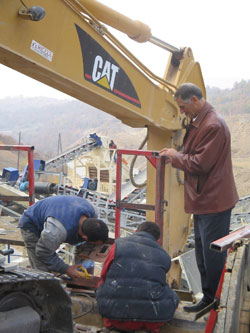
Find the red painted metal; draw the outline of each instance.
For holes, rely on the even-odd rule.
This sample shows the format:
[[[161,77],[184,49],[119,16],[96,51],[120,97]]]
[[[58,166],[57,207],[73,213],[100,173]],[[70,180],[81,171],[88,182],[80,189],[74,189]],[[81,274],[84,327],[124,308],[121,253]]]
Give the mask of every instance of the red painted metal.
[[[34,146],[17,145],[0,145],[0,150],[18,151],[28,151],[26,152],[33,150],[34,150]]]
[[[156,161],[156,190],[155,211],[155,220],[159,227],[161,231],[161,234],[159,242],[161,246],[163,242],[163,223],[164,205],[165,201],[164,200],[164,194],[165,174],[165,157],[161,157],[163,158],[157,158]]]
[[[215,241],[210,244],[210,248],[216,251],[221,252],[226,250],[230,248],[229,253],[233,250],[232,247],[233,243],[237,240],[241,238],[249,238],[250,236],[250,226],[248,225],[243,227],[236,230],[228,235],[221,238]],[[205,333],[212,333],[214,329],[217,319],[218,315],[218,311],[215,309],[211,309],[207,324],[205,329]],[[218,305],[220,300],[224,279],[224,277],[226,270],[226,263],[223,270],[223,271],[221,275],[219,284],[217,289],[215,298],[218,300]]]
[[[33,150],[32,148],[29,152],[28,150],[28,172],[29,190],[29,206],[30,206],[35,203],[35,194],[34,177],[34,165]]]
[[[210,312],[208,320],[206,325],[205,332],[206,333],[212,333],[214,329],[217,319],[218,315],[218,311],[216,309],[212,309]],[[216,293],[215,297],[217,300],[217,304],[219,305],[224,279],[225,274],[226,270],[226,263],[225,263],[220,279],[218,287]],[[230,249],[228,254],[233,250],[231,249]]]
[[[121,200],[121,182],[122,164],[122,152],[119,150],[117,150],[117,160],[116,165],[117,163],[116,174],[116,205],[115,212],[116,210],[115,223],[115,238],[119,238],[120,236],[120,223],[121,211],[119,205],[119,204]]]
[[[233,251],[233,250],[232,246],[235,241],[241,238],[249,238],[250,236],[250,226],[248,225],[247,225],[233,232],[228,235],[221,238],[215,241],[210,244],[210,248],[216,251],[221,252],[227,250],[229,247],[230,249],[228,254]],[[218,315],[218,311],[215,309],[211,309],[207,324],[205,329],[205,333],[212,333],[214,330]],[[218,303],[218,305],[220,300],[226,269],[226,263],[223,270],[223,271],[221,275],[215,298],[217,299]]]
[[[154,156],[149,157],[151,156],[145,156],[149,162],[153,165],[154,168],[156,168],[157,160]]]
[[[155,206],[149,205],[144,205],[144,209],[155,210],[155,222],[159,225],[161,233],[161,238],[159,242],[162,245],[163,224],[164,204],[164,191],[165,169],[165,157],[160,157],[158,152],[151,151],[135,150],[127,150],[117,149],[117,158],[116,181],[116,208],[115,231],[115,238],[120,237],[120,225],[121,209],[127,205],[121,203],[121,178],[122,169],[121,167],[122,155],[132,155],[145,156],[148,160],[156,169],[156,197]],[[133,209],[141,209],[142,205],[138,204],[133,204]]]
[[[118,153],[122,155],[135,155],[148,157],[159,156],[159,153],[154,151],[152,151],[146,150],[148,151],[142,150],[134,150],[118,149],[117,152]]]
[[[29,181],[29,205],[31,206],[35,201],[34,181],[34,161],[33,156],[34,146],[16,145],[0,145],[0,150],[17,151],[27,151],[28,153],[28,161]]]

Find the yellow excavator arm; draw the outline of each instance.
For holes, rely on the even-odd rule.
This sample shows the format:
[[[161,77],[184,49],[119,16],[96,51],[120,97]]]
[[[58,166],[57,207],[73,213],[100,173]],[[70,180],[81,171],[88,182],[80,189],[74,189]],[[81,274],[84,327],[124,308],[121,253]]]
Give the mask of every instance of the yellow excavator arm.
[[[199,86],[205,95],[205,89],[199,64],[195,61],[190,48],[178,49],[153,37],[150,28],[141,22],[134,21],[96,1],[90,0],[0,0],[0,63],[29,76],[58,90],[108,113],[116,117],[126,124],[133,127],[148,127],[148,150],[159,150],[165,146],[178,148],[182,141],[185,118],[180,113],[173,97],[175,90],[181,83],[192,82]],[[189,222],[189,217],[184,213],[183,192],[183,186],[179,184],[175,170],[167,167],[166,175],[165,198],[168,202],[165,213],[163,245],[171,256],[177,256],[183,249],[186,240]],[[125,33],[131,38],[140,42],[152,42],[171,51],[163,78],[157,77],[127,50],[108,30],[105,25],[109,25]],[[147,204],[154,204],[155,192],[155,176],[150,164],[148,168],[147,193]],[[178,270],[172,274],[172,281],[179,281],[179,274]],[[155,220],[152,212],[148,214],[148,219]]]

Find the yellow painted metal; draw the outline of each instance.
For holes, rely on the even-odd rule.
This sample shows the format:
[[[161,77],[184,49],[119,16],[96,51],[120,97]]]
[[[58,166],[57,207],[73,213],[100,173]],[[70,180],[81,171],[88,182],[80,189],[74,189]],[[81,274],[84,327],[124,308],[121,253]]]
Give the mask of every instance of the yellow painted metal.
[[[42,21],[36,22],[24,20],[17,15],[20,5],[19,0],[13,0],[11,7],[8,0],[1,0],[0,5],[0,16],[1,20],[0,33],[0,62],[37,80],[107,112],[115,116],[132,127],[143,127],[150,124],[158,127],[176,129],[181,128],[181,117],[177,109],[172,96],[164,89],[160,88],[156,85],[117,50],[61,0],[45,0],[41,3],[46,11],[46,16]],[[83,61],[75,24],[79,26],[85,31],[105,49],[128,75],[136,90],[142,105],[141,109],[113,95],[109,92],[86,81],[83,76]],[[33,40],[53,53],[53,60],[49,61],[30,49]],[[39,4],[34,1],[29,1],[29,5]]]
[[[139,21],[133,20],[112,9],[97,1],[93,0],[78,0],[90,13],[94,13],[95,17],[102,22],[107,24],[112,27],[126,34],[133,39],[140,42],[145,42],[149,40],[151,36],[151,29],[145,24]]]
[[[171,257],[175,257],[182,253],[187,239],[190,223],[190,215],[185,214],[184,209],[184,204],[183,185],[179,184],[175,169],[174,169],[169,166],[166,167],[165,182],[165,200],[167,201],[167,205],[165,208],[164,219],[163,242],[163,247],[168,250]],[[149,129],[148,150],[159,150],[163,147],[167,146],[176,148],[180,147],[182,140],[182,131],[177,132],[169,131],[161,131],[155,127],[150,127]],[[149,204],[154,204],[156,195],[155,190],[155,180],[154,176],[155,172],[152,166],[148,166],[147,189],[147,200]],[[169,283],[176,289],[179,285],[181,271],[177,260],[172,264],[171,270],[169,273]],[[154,221],[154,214],[149,211],[147,218],[150,220]]]
[[[71,0],[26,0],[26,6],[42,6],[46,12],[46,16],[39,22],[25,20],[18,14],[21,4],[19,0],[0,0],[0,63],[5,65],[106,112],[116,117],[126,124],[133,127],[148,127],[149,138],[148,149],[157,151],[166,146],[178,148],[182,142],[184,117],[180,113],[173,97],[173,92],[181,83],[189,81],[198,85],[205,92],[203,80],[199,64],[194,59],[191,49],[185,47],[181,58],[173,54],[170,55],[163,79],[155,77],[132,56],[129,60],[129,54],[124,48],[120,49],[111,42],[103,34],[106,30],[100,31],[101,25],[96,24],[96,17],[135,38],[148,29],[121,15],[94,1],[86,0],[75,1]],[[85,32],[107,52],[127,75],[135,90],[141,105],[135,105],[105,89],[85,79],[84,74],[84,66],[81,47],[76,29],[76,25]],[[165,195],[168,205],[165,212],[164,223],[164,246],[171,256],[178,255],[183,249],[187,235],[189,217],[184,213],[183,192],[183,186],[178,183],[175,171],[167,166],[166,175],[166,188]],[[155,181],[154,172],[149,165],[148,170],[147,203],[153,205],[155,198]],[[180,271],[178,267],[173,267],[174,273],[170,273],[170,280],[178,284]],[[42,48],[42,54],[34,51],[30,45],[35,45]],[[147,217],[154,220],[154,215],[150,212]],[[87,8],[84,13],[82,7]]]

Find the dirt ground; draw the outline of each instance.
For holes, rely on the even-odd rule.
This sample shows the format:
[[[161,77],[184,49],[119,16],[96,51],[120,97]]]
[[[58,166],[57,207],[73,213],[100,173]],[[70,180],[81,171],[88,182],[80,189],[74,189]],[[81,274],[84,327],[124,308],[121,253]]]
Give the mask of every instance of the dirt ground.
[[[245,115],[229,116],[225,118],[231,132],[232,152],[233,167],[237,188],[240,197],[242,197],[250,195],[250,115]]]

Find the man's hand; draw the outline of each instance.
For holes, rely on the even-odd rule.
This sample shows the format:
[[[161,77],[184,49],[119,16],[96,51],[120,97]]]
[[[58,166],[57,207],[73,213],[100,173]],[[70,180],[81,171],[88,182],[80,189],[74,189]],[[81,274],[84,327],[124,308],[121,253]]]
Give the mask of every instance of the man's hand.
[[[171,148],[163,148],[159,153],[160,156],[164,156],[167,157],[166,162],[166,163],[170,163],[172,161],[172,157],[174,157],[177,153],[177,151],[175,149]]]
[[[76,265],[69,266],[66,272],[67,275],[73,279],[81,279],[81,277],[79,273],[79,270],[78,269],[83,266],[79,264],[78,264]]]

